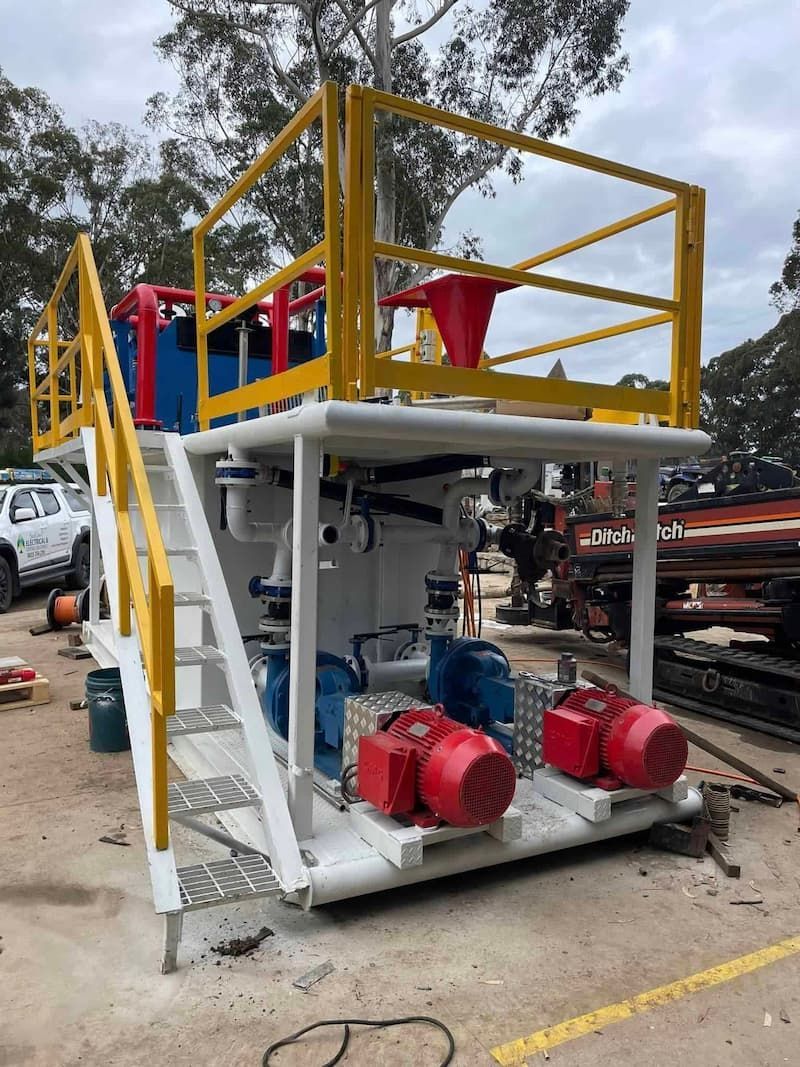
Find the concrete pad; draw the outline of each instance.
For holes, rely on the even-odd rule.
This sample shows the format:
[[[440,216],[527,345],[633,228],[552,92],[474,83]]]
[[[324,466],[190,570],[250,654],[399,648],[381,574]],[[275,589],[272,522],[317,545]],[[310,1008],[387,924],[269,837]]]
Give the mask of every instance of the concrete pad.
[[[56,655],[67,634],[30,638],[26,629],[43,617],[43,601],[28,594],[17,610],[0,618],[0,653],[21,655],[52,680],[53,698],[48,706],[0,715],[0,1064],[4,1067],[139,1067],[143,1064],[257,1066],[268,1043],[321,1017],[426,1014],[442,1019],[456,1034],[458,1066],[491,1064],[491,1047],[711,966],[800,932],[800,839],[797,808],[787,803],[779,811],[741,801],[732,821],[731,845],[744,867],[741,883],[725,880],[711,861],[654,852],[640,839],[628,839],[330,906],[308,914],[271,900],[186,916],[180,971],[165,977],[157,973],[161,929],[151,904],[129,754],[97,755],[88,750],[85,712],[69,712],[67,700],[81,696],[87,663],[68,663]],[[571,1067],[745,1064],[749,1067],[796,1062],[800,1014],[800,957],[795,957],[551,1050],[551,1061]],[[346,1063],[395,1067],[438,1064],[443,1047],[437,1034],[420,1029],[354,1035]],[[787,783],[800,783],[800,756],[796,746],[698,718],[695,726],[768,770],[783,765]],[[554,661],[562,647],[611,670],[610,657],[572,634],[486,631],[512,657]],[[253,933],[265,924],[274,931],[252,956],[228,960],[209,951],[222,938]],[[339,1047],[332,1034],[283,1055],[287,1063],[317,1065]],[[305,993],[291,987],[294,979],[329,959],[336,970]],[[730,901],[750,892],[749,880],[762,892],[764,905],[732,907]],[[123,827],[131,848],[100,844],[98,838]],[[713,767],[711,759],[692,749],[690,762]],[[190,839],[174,830],[186,856]],[[772,1014],[772,1027],[763,1027],[765,1009]]]

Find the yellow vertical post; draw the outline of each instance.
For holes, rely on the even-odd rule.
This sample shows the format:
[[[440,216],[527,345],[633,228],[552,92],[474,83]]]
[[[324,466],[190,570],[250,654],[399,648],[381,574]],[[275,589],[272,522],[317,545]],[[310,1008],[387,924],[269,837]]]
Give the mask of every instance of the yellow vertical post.
[[[68,366],[70,393],[70,414],[75,415],[78,409],[77,372],[77,354],[70,359]],[[77,435],[78,431],[77,426],[74,426],[72,432],[73,436]]]
[[[79,290],[79,303],[85,313],[81,323],[83,333],[81,349],[85,356],[85,367],[88,371],[93,396],[99,395],[104,390],[103,345],[100,324],[97,320],[97,310],[93,304],[87,256],[91,257],[91,246],[86,235],[80,234],[77,241],[78,247],[77,267]],[[92,412],[91,418],[86,422],[95,424],[96,480],[98,495],[105,496],[107,491],[107,457],[104,437]]]
[[[361,278],[360,319],[360,377],[362,398],[373,396],[375,392],[374,356],[375,352],[375,255],[374,251],[375,231],[374,177],[375,169],[375,91],[365,87],[363,92],[362,127],[362,189],[360,231],[360,274]]]
[[[128,516],[128,469],[127,458],[120,414],[115,407],[113,434],[114,447],[113,456],[114,508],[117,518],[122,514]],[[119,600],[119,630],[124,637],[131,634],[131,576],[129,572],[117,521],[117,557]]]
[[[670,425],[680,427],[686,426],[686,340],[688,277],[687,265],[688,196],[684,191],[676,196],[677,201],[675,210],[673,298],[678,304],[678,309],[674,312],[672,328],[670,386],[671,407],[670,412]]]
[[[205,417],[205,410],[209,397],[208,354],[208,342],[205,327],[205,293],[206,289],[203,235],[196,230],[193,234],[193,248],[194,272],[196,328],[197,388],[198,420],[199,430],[209,429],[209,419]]]
[[[346,378],[344,371],[342,341],[342,259],[339,208],[338,92],[334,82],[325,82],[322,91],[321,114],[323,141],[323,201],[326,274],[326,309],[327,349],[329,356],[329,398],[342,399],[345,395]]]
[[[344,202],[343,295],[343,320],[342,343],[346,399],[358,400],[359,356],[358,315],[360,279],[359,238],[361,224],[362,190],[361,155],[363,116],[363,94],[360,86],[350,85],[347,90],[345,105],[345,179]]]
[[[80,354],[81,358],[81,402],[83,414],[83,425],[90,426],[94,424],[94,414],[92,406],[93,369],[90,355],[87,349],[86,339],[92,333],[93,323],[93,310],[89,294],[88,286],[83,282],[84,267],[82,258],[79,253],[77,270],[78,276],[79,308],[79,323],[78,327],[81,338]]]
[[[52,300],[47,309],[48,355],[49,404],[50,416],[50,434],[49,441],[51,446],[57,445],[60,441],[60,424],[59,389],[58,376],[55,369],[58,361],[58,334],[57,305]]]
[[[167,744],[166,718],[158,713],[151,701],[152,774],[153,778],[153,830],[155,847],[160,850],[166,849],[169,844],[168,786],[167,760],[166,756]]]
[[[693,185],[690,190],[687,244],[687,322],[685,350],[687,390],[686,395],[686,426],[693,428],[699,426],[700,416],[701,334],[704,249],[705,190]]]
[[[41,446],[38,417],[38,402],[34,395],[37,386],[36,377],[36,347],[32,335],[28,341],[28,369],[30,414],[31,420],[33,452],[38,452]]]
[[[159,586],[159,593],[157,606],[158,614],[158,627],[160,638],[161,710],[165,717],[175,713],[174,626],[174,586],[170,577],[169,581],[162,581]],[[164,650],[169,651],[170,657],[168,661],[164,658]]]
[[[174,678],[174,662],[166,662],[165,650],[174,650],[174,597],[172,584],[160,580],[151,558],[148,567],[148,599],[150,607],[149,653],[151,686],[151,731],[153,785],[154,793],[153,829],[156,848],[167,849],[169,840],[167,746],[166,717],[174,713],[175,707]]]

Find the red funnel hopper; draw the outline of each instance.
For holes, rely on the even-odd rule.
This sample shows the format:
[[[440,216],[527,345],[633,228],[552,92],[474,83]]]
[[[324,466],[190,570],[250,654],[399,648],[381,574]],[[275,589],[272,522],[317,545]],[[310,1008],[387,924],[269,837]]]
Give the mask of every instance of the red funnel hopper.
[[[517,287],[512,283],[462,274],[450,274],[382,299],[380,303],[387,306],[430,307],[452,365],[461,368],[475,369],[479,363],[495,299],[498,292]]]

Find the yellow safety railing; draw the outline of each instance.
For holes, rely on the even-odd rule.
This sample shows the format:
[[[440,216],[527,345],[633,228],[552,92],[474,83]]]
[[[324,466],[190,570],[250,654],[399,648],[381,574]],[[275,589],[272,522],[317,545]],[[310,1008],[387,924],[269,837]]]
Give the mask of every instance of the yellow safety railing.
[[[704,192],[700,188],[371,89],[351,85],[346,99],[347,169],[344,248],[344,344],[358,336],[360,397],[369,397],[380,387],[408,390],[415,394],[461,394],[499,399],[515,399],[602,409],[604,418],[630,421],[644,411],[676,426],[696,426],[699,418],[699,388]],[[432,125],[519,151],[544,157],[668,193],[670,199],[509,267],[375,240],[375,123],[377,111]],[[389,353],[375,353],[375,258],[387,259],[646,309],[650,314],[602,328],[487,359],[474,369],[394,361]],[[495,374],[493,367],[664,324],[672,325],[670,391],[626,387],[517,374]],[[617,289],[533,272],[536,267],[672,212],[675,217],[673,293],[667,297]]]
[[[169,842],[166,720],[175,709],[174,587],[102,295],[100,283],[88,235],[79,234],[53,292],[28,341],[30,395],[34,456],[78,436],[81,427],[95,427],[97,493],[103,497],[110,490],[117,522],[118,626],[121,635],[131,635],[131,602],[150,693],[153,788],[153,829],[156,848],[165,849]],[[77,275],[77,325],[72,340],[59,340],[59,311],[70,311],[62,302],[66,291]],[[131,509],[137,509],[144,529],[146,584],[140,565],[131,519]],[[47,351],[47,370],[39,382],[36,354],[43,349]],[[46,428],[39,428],[40,413]]]
[[[319,120],[322,126],[324,238],[288,265],[223,309],[207,317],[200,302],[197,308],[198,419],[201,429],[207,429],[212,419],[279,402],[308,391],[326,388],[328,398],[342,398],[346,392],[345,362],[342,355],[341,312],[341,232],[339,216],[339,168],[337,92],[334,83],[325,83],[199,223],[195,228],[193,237],[195,293],[206,293],[205,237],[314,122]],[[307,270],[325,261],[327,353],[299,366],[214,396],[209,396],[208,337],[213,331],[242,315],[263,299],[296,280]]]

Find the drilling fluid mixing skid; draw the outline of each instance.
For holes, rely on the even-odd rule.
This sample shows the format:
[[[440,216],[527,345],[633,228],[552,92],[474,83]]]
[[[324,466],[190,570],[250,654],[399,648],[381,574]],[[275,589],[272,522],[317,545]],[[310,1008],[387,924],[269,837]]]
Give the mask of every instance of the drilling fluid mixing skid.
[[[709,442],[697,425],[704,196],[696,187],[361,87],[348,88],[341,131],[336,87],[326,83],[194,230],[194,290],[140,283],[108,312],[88,239],[80,234],[28,345],[35,458],[58,478],[82,486],[92,508],[91,585],[84,639],[101,666],[120,666],[156,912],[165,917],[162,969],[174,969],[185,912],[253,897],[281,897],[308,907],[617,836],[698,813],[700,800],[682,775],[687,746],[677,725],[650,705],[659,459],[704,453]],[[565,677],[516,672],[501,649],[463,623],[472,608],[461,582],[472,554],[496,546],[545,570],[564,555],[559,535],[491,525],[475,501],[512,509],[522,494],[542,490],[543,463],[593,461],[638,465],[629,700]],[[476,138],[660,198],[656,204],[509,267],[378,240],[374,232],[375,113],[390,113],[398,124],[436,125],[446,136]],[[312,128],[321,132],[323,218],[319,243],[245,294],[208,293],[205,238],[294,142]],[[639,389],[496,369],[502,364],[652,328],[670,332],[669,389]],[[542,265],[665,216],[674,219],[672,290],[658,297],[540,272]],[[644,308],[637,318],[551,342],[526,325],[533,348],[491,357],[483,349],[488,328],[514,290]],[[378,305],[414,309],[416,334],[404,348],[375,352]],[[422,282],[375,300],[376,261],[422,266]],[[171,758],[184,776],[167,774]]]

